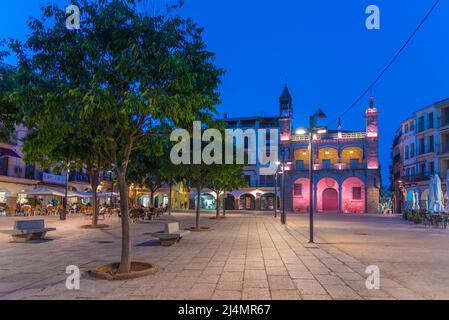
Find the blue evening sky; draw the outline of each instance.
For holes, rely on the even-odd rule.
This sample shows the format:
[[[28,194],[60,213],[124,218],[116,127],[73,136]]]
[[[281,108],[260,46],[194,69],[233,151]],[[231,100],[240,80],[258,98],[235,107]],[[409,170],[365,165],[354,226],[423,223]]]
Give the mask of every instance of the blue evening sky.
[[[355,1],[319,0],[310,1],[294,0],[225,0],[186,0],[185,6],[179,12],[183,15],[192,17],[198,24],[205,27],[204,37],[210,49],[217,54],[216,63],[227,71],[221,87],[222,99],[219,111],[232,117],[258,115],[278,115],[278,99],[286,80],[294,99],[295,126],[305,125],[309,114],[321,106],[332,121],[359,96],[409,36],[435,0],[359,0]],[[442,0],[432,15],[401,56],[372,92],[380,112],[380,155],[382,168],[383,184],[388,184],[389,153],[395,131],[399,124],[416,110],[438,101],[449,97],[449,1]],[[3,1],[0,10],[0,38],[12,37],[24,40],[28,32],[26,21],[29,16],[39,14],[39,5],[48,2],[36,0]],[[368,96],[342,120],[345,130],[362,130],[364,126],[364,110],[368,103]],[[379,5],[381,12],[381,30],[367,30],[365,26],[365,8],[371,4]],[[70,4],[68,0],[52,1],[65,5]]]

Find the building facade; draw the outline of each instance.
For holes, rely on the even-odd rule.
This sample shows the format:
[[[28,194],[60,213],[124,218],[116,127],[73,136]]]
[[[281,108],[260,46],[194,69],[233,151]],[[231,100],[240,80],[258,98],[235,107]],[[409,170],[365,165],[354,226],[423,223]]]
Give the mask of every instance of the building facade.
[[[366,130],[362,132],[352,131],[343,131],[340,126],[338,130],[330,130],[324,134],[318,134],[313,137],[313,156],[314,178],[313,183],[314,197],[313,202],[317,212],[352,213],[378,213],[381,180],[378,156],[378,113],[372,98],[370,105],[366,111]],[[280,107],[280,117],[262,117],[225,119],[228,128],[255,129],[263,129],[274,128],[279,129],[279,157],[281,161],[280,170],[285,169],[285,205],[287,210],[300,213],[308,212],[310,199],[309,192],[310,183],[308,174],[309,166],[309,136],[295,134],[293,127],[293,99],[286,85],[279,99]],[[260,176],[260,165],[245,167],[244,174],[250,188],[229,193],[231,209],[248,210],[274,210],[275,196],[278,195],[278,204],[282,203],[281,188],[282,173],[272,176]]]
[[[432,175],[438,174],[443,184],[443,191],[446,191],[446,178],[449,167],[449,99],[445,99],[414,112],[412,117],[401,123],[401,125],[398,129],[393,143],[391,155],[393,163],[391,173],[392,193],[394,209],[396,213],[401,213],[405,207],[406,196],[409,191],[417,191],[420,196],[420,204],[421,208],[425,208],[429,191],[429,180]]]

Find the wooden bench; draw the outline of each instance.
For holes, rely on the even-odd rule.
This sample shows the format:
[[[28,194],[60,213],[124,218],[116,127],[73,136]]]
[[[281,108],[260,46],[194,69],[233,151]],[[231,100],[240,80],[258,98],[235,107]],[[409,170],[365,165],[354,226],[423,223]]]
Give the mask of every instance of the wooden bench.
[[[7,234],[11,235],[14,241],[19,242],[26,242],[31,240],[35,240],[44,239],[47,232],[56,230],[56,228],[45,228],[45,220],[25,220],[23,221],[15,221],[14,228],[13,230],[0,230],[0,233]]]
[[[161,243],[162,246],[171,246],[177,243],[185,236],[191,233],[189,232],[191,231],[180,231],[178,222],[172,222],[165,224],[165,226],[164,231],[163,231],[158,232],[150,234],[154,237],[159,239]]]

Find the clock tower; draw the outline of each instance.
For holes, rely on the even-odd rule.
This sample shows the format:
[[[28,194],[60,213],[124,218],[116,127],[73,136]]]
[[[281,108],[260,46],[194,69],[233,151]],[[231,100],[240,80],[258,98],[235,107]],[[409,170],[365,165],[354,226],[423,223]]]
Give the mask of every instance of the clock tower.
[[[280,151],[280,160],[284,162],[290,162],[290,140],[292,132],[292,126],[293,110],[292,97],[288,89],[287,85],[285,85],[284,89],[279,99],[280,105],[280,119],[279,117],[280,137],[281,142]]]

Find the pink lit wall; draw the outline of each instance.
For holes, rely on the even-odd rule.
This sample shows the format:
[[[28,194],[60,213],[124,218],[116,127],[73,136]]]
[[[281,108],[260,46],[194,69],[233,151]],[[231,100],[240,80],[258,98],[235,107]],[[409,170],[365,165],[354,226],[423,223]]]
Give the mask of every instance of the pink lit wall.
[[[342,209],[343,213],[365,213],[365,185],[360,179],[352,177],[354,178],[349,178],[343,182],[342,189]],[[362,195],[361,200],[353,200],[353,187],[360,187],[362,192],[361,193]]]
[[[310,187],[309,180],[305,178],[301,178],[296,181],[295,184],[302,184],[302,195],[300,196],[295,196],[294,193],[294,186],[292,186],[293,190],[292,189],[293,199],[293,210],[296,212],[304,213],[308,212],[309,205],[310,201],[309,194],[310,194],[309,189]]]

